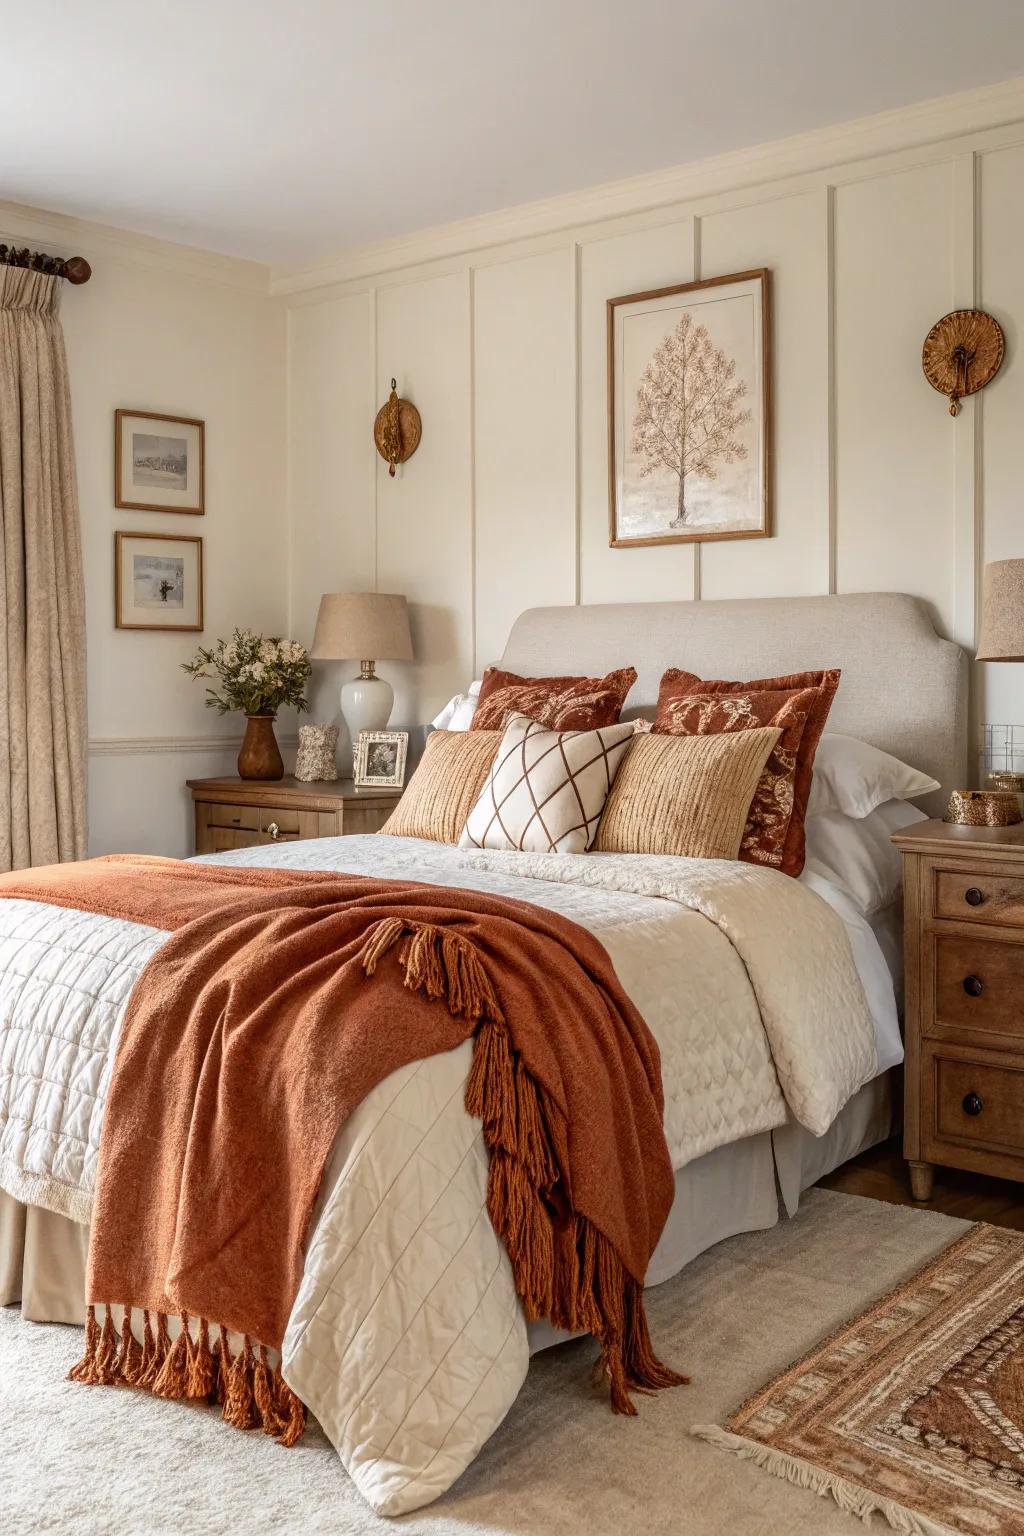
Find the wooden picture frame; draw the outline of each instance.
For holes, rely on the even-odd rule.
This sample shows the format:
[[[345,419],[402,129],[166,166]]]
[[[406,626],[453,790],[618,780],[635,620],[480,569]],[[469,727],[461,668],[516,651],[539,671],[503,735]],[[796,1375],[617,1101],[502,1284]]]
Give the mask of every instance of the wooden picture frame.
[[[762,268],[625,295],[607,301],[609,544],[614,548],[766,537],[772,533],[771,273]],[[687,376],[693,377],[693,393],[706,395],[708,412],[719,401],[709,434],[706,416],[686,449],[684,407]],[[653,489],[641,488],[638,481],[649,478]]]
[[[182,632],[201,632],[204,626],[203,557],[203,539],[196,536],[118,530],[115,534],[115,627],[119,629]],[[162,548],[166,545],[177,546],[181,552],[180,561],[169,551]],[[166,611],[168,622],[148,618]],[[142,546],[160,546],[133,550],[130,540]],[[181,586],[180,602],[175,596],[175,583]],[[193,617],[196,622],[175,622],[175,620]]]
[[[404,783],[409,734],[405,731],[381,730],[365,731],[359,732],[355,748],[353,780],[356,788],[403,788]],[[375,771],[374,755],[376,749],[383,748],[390,754],[390,747],[394,747],[393,764],[388,771]]]
[[[203,420],[119,407],[115,412],[114,461],[114,501],[118,509],[169,512],[188,515],[205,515],[205,424]]]

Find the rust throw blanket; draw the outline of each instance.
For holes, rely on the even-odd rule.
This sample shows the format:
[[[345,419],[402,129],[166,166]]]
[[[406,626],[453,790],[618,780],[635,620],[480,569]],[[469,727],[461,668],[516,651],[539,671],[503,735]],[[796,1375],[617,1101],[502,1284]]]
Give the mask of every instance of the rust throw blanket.
[[[642,1290],[646,1269],[672,1201],[673,1178],[663,1127],[659,1050],[598,941],[573,923],[525,903],[469,891],[343,875],[217,866],[142,857],[115,857],[3,876],[0,897],[21,897],[123,918],[172,931],[135,983],[117,1048],[102,1134],[88,1264],[88,1298],[108,1306],[102,1330],[91,1310],[85,1358],[74,1372],[80,1380],[143,1385],[166,1396],[220,1396],[230,1423],[263,1427],[290,1442],[301,1433],[304,1410],[267,1364],[266,1347],[279,1348],[300,1281],[311,1213],[336,1134],[371,1089],[398,1068],[476,1037],[466,1107],[481,1119],[490,1160],[487,1210],[508,1251],[526,1315],[598,1337],[616,1410],[634,1413],[629,1390],[661,1388],[683,1380],[656,1360],[648,1337]],[[187,1325],[172,1346],[165,1327],[168,1313],[183,1314]],[[132,1337],[131,1307],[146,1310],[143,1346]],[[232,1362],[224,1326],[246,1336],[246,1347]],[[110,1305],[126,1307],[121,1340],[115,1334]],[[211,1351],[207,1318],[223,1328]],[[203,1320],[192,1338],[186,1316]]]

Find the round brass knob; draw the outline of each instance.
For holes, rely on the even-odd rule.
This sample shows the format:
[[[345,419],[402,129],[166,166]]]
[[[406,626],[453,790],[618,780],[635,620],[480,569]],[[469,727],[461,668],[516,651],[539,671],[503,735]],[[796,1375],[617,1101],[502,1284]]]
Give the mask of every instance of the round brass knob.
[[[984,1107],[983,1101],[980,1095],[975,1092],[970,1092],[964,1098],[962,1102],[962,1106],[964,1113],[972,1117],[980,1115]]]
[[[984,894],[978,887],[970,887],[965,891],[964,896],[965,901],[970,905],[974,907],[980,906],[984,900]]]
[[[266,831],[273,840],[278,840],[280,832],[280,828],[276,821],[273,821],[267,825]]]
[[[979,976],[971,974],[964,978],[962,985],[966,994],[972,997],[980,997],[983,991],[983,982]]]

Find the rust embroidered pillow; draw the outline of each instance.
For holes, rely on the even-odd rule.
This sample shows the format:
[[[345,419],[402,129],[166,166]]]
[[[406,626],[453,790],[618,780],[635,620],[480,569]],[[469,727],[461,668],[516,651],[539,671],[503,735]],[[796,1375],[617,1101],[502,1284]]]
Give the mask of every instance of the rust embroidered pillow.
[[[590,730],[615,724],[631,687],[636,680],[636,670],[631,667],[614,671],[601,678],[565,676],[542,678],[528,678],[489,667],[485,672],[470,730],[504,729],[512,715],[521,714],[552,730]]]
[[[803,869],[805,854],[804,822],[812,779],[814,756],[841,676],[838,669],[798,673],[746,682],[708,681],[676,668],[667,670],[661,680],[655,732],[679,735],[707,735],[778,725],[782,734],[769,756],[751,805],[739,852],[740,859],[780,869],[784,873],[797,877]]]
[[[450,844],[457,844],[467,818],[485,783],[501,738],[501,732],[480,732],[435,730],[428,736],[423,756],[395,810],[379,830],[379,834],[427,839]]]
[[[483,790],[468,817],[459,847],[542,852],[586,853],[596,834],[605,803],[634,734],[632,723],[616,724],[590,731],[550,731],[523,715],[514,715],[506,728]]]

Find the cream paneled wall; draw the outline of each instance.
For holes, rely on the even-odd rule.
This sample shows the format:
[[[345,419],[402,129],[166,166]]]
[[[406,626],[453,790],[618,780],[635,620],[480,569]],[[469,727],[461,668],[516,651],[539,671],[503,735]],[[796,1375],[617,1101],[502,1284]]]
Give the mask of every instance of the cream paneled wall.
[[[561,229],[507,241],[514,214],[475,221],[460,255],[461,229],[451,230],[447,255],[443,229],[395,248],[386,270],[358,273],[359,252],[346,262],[352,275],[329,286],[307,273],[281,285],[290,295],[290,444],[293,524],[292,626],[309,634],[319,590],[365,585],[407,592],[413,604],[418,664],[389,670],[400,695],[394,723],[419,725],[499,652],[514,615],[531,604],[796,594],[873,589],[910,591],[926,597],[941,631],[972,644],[980,559],[1024,554],[1020,498],[1024,376],[1017,356],[1018,318],[1024,314],[1024,121],[906,147],[891,125],[892,152],[879,154],[881,129],[860,135],[872,158],[850,159],[851,133],[841,141],[844,162],[765,180],[766,152],[729,161],[734,187],[640,211],[624,212],[588,223],[574,222],[574,212],[597,197],[566,198]],[[623,550],[608,549],[606,300],[615,295],[763,265],[772,270],[775,532],[773,539]],[[928,327],[947,310],[978,301],[992,309],[1005,328],[1009,353],[1000,378],[954,422],[920,373],[920,347]],[[423,445],[392,482],[374,454],[369,425],[394,373],[423,414]],[[975,719],[1024,721],[1024,668],[989,666],[975,687]],[[679,176],[701,187],[712,178],[697,167]],[[543,216],[558,226],[554,203]]]

